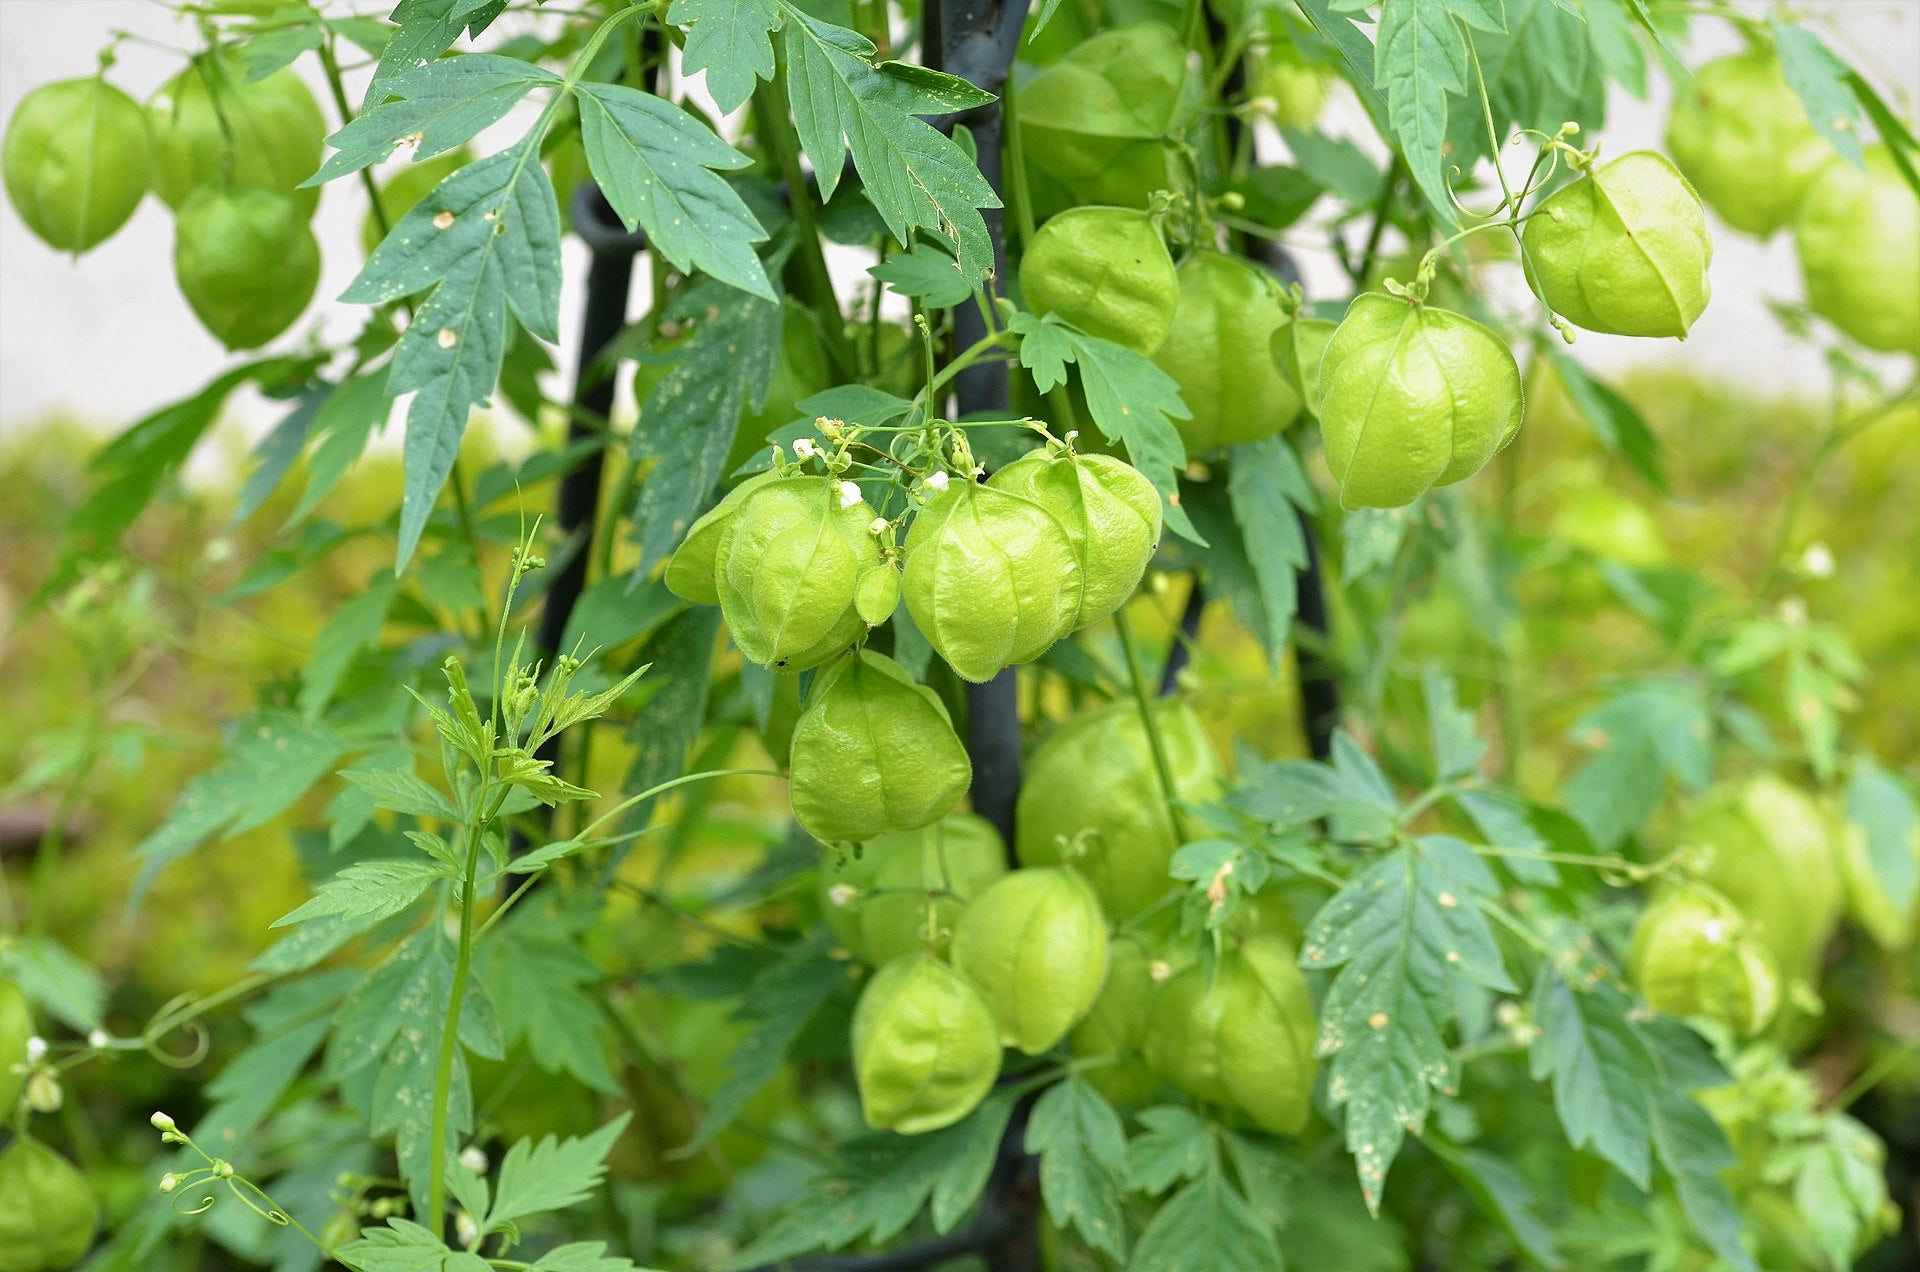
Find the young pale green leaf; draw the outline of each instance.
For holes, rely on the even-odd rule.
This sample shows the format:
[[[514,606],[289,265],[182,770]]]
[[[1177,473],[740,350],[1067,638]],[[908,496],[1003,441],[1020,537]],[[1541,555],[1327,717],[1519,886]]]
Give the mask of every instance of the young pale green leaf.
[[[1158,1209],[1143,1234],[1128,1268],[1129,1272],[1188,1272],[1201,1267],[1213,1272],[1268,1272],[1283,1265],[1272,1231],[1252,1210],[1214,1163],[1200,1177],[1180,1190]]]
[[[270,27],[251,27],[251,32],[231,46],[246,83],[255,83],[290,65],[303,54],[320,49],[325,41],[326,29],[317,12],[287,14],[283,11],[279,22]]]
[[[896,64],[874,65],[875,46],[862,35],[820,20],[788,4],[781,36],[787,63],[789,95],[798,136],[819,178],[821,198],[831,198],[849,152],[868,197],[896,239],[905,245],[917,227],[935,231],[956,244],[960,268],[970,286],[977,287],[994,265],[992,245],[980,209],[1000,206],[1000,201],[961,146],[915,116],[939,114],[957,108],[952,77],[900,69]]]
[[[1172,1105],[1160,1105],[1143,1110],[1136,1117],[1146,1131],[1130,1141],[1125,1178],[1131,1188],[1153,1195],[1161,1194],[1178,1181],[1197,1178],[1205,1169],[1208,1161],[1210,1128],[1207,1122],[1189,1109]]]
[[[898,1234],[930,1203],[935,1231],[949,1232],[972,1206],[987,1181],[1017,1095],[1004,1088],[991,1094],[966,1118],[946,1128],[913,1136],[885,1134],[862,1137],[842,1147],[839,1166],[818,1180],[777,1222],[724,1266],[735,1271],[781,1263],[799,1253],[841,1247],[861,1238],[881,1243]]]
[[[320,885],[314,897],[269,926],[277,928],[331,915],[350,920],[361,918],[378,919],[397,914],[412,906],[435,882],[451,874],[445,864],[438,861],[380,860],[351,864],[332,879]]]
[[[500,1231],[531,1215],[565,1209],[587,1199],[605,1178],[605,1159],[632,1114],[625,1112],[589,1136],[559,1140],[549,1134],[536,1144],[523,1138],[509,1149],[499,1170],[493,1203],[480,1227],[482,1234]]]
[[[682,63],[689,74],[705,70],[707,90],[721,110],[731,113],[746,102],[758,80],[772,80],[776,67],[771,35],[783,18],[780,0],[674,0],[667,12],[667,22],[687,27]]]
[[[537,153],[538,129],[516,146],[455,171],[403,217],[341,298],[350,302],[376,304],[433,289],[401,339],[389,371],[388,391],[396,396],[411,391],[404,459],[405,476],[397,560],[401,567],[410,558],[458,452],[471,408],[486,401],[496,385],[504,353],[509,308],[534,336],[556,340],[561,272],[558,215],[554,191]]]
[[[778,363],[784,314],[780,305],[716,283],[693,288],[673,309],[673,315],[698,322],[679,360],[647,396],[628,448],[631,458],[657,458],[659,470],[673,479],[644,482],[634,513],[634,534],[642,549],[632,577],[641,579],[678,544],[720,481],[743,411],[762,406]]]
[[[705,1147],[738,1116],[750,1098],[777,1073],[790,1046],[819,1008],[848,981],[848,965],[831,957],[828,938],[818,937],[786,947],[781,960],[755,975],[736,1014],[753,1024],[733,1053],[728,1074],[710,1100],[702,1124],[680,1153],[685,1156]]]
[[[571,1243],[558,1247],[541,1256],[528,1268],[526,1272],[653,1272],[653,1270],[642,1268],[625,1258],[607,1254],[605,1244],[600,1242]]]
[[[540,758],[518,747],[498,752],[496,776],[499,781],[519,786],[542,803],[550,806],[558,803],[595,797],[596,793],[568,782],[552,773],[553,760]]]
[[[360,1239],[338,1249],[335,1254],[339,1261],[358,1272],[444,1272],[452,1253],[444,1243],[425,1228],[404,1219],[390,1218],[386,1228],[369,1228],[362,1231]]]
[[[1304,935],[1301,966],[1340,969],[1323,1002],[1317,1054],[1333,1057],[1328,1091],[1333,1104],[1346,1106],[1346,1137],[1368,1205],[1377,1212],[1386,1174],[1407,1132],[1423,1128],[1434,1089],[1452,1093],[1458,1076],[1442,1032],[1456,1014],[1455,988],[1471,985],[1504,992],[1514,988],[1479,902],[1497,893],[1497,881],[1466,845],[1448,836],[1430,835],[1378,858],[1321,908]]]
[[[374,429],[387,421],[393,404],[386,390],[386,367],[344,380],[329,393],[308,430],[309,439],[316,439],[305,463],[306,481],[300,500],[287,518],[288,527],[304,522],[362,454]]]
[[[253,465],[241,488],[228,524],[230,529],[238,527],[251,518],[279,485],[300,455],[319,412],[331,394],[332,386],[323,382],[301,395],[296,405],[253,449],[249,457]]]
[[[629,230],[643,226],[651,246],[680,270],[699,269],[724,282],[771,301],[777,296],[752,245],[766,240],[767,233],[733,189],[713,171],[745,168],[751,161],[721,139],[697,117],[653,95],[620,85],[581,83],[577,89],[586,159],[608,200]]]
[[[433,60],[400,76],[389,87],[396,98],[372,107],[327,138],[336,151],[304,185],[316,185],[358,171],[410,148],[416,161],[449,151],[467,142],[505,116],[528,93],[536,88],[560,86],[560,77],[526,60],[495,54],[468,54]]]
[[[1777,15],[1769,22],[1783,77],[1799,97],[1814,127],[1838,152],[1857,168],[1865,168],[1865,157],[1859,137],[1865,122],[1848,81],[1851,70],[1826,44],[1815,31],[1803,24],[1783,21]]]
[[[200,847],[218,834],[235,834],[264,824],[284,811],[334,766],[347,747],[332,731],[282,708],[263,707],[235,725],[221,760],[189,783],[164,821],[133,850],[143,864],[134,886],[134,902],[138,903],[160,869]]]
[[[1264,621],[1259,632],[1271,670],[1276,672],[1288,643],[1290,625],[1297,606],[1297,576],[1309,562],[1309,549],[1300,514],[1312,512],[1318,501],[1294,451],[1284,438],[1277,436],[1232,447],[1228,489],[1233,515],[1241,530],[1245,552],[1260,594]]]
[[[1043,1093],[1032,1109],[1025,1140],[1026,1151],[1039,1155],[1042,1196],[1054,1225],[1063,1229],[1071,1225],[1089,1245],[1118,1259],[1125,1254],[1124,1189],[1121,1182],[1129,1158],[1122,1120],[1102,1095],[1083,1079],[1072,1074]]]
[[[1445,151],[1449,98],[1475,92],[1470,66],[1469,28],[1493,33],[1505,29],[1502,0],[1383,0],[1374,54],[1374,80],[1386,98],[1391,127],[1410,171],[1436,216],[1447,226],[1457,223],[1449,195]],[[1356,0],[1335,0],[1334,8],[1348,11],[1362,6]]]

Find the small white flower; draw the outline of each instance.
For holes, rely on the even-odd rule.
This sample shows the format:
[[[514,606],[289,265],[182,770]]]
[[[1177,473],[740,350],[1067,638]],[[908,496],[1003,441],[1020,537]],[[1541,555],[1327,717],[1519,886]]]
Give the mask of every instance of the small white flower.
[[[870,533],[876,536],[884,534],[890,525],[889,521],[884,517],[876,516],[870,523],[868,528]]]
[[[48,1052],[48,1045],[44,1039],[36,1035],[28,1038],[26,1045],[27,1058],[30,1064],[37,1064],[43,1060]]]
[[[841,481],[839,485],[840,499],[840,508],[845,509],[851,509],[861,503],[863,498],[861,490],[857,483],[852,481]]]
[[[821,453],[821,449],[812,439],[803,437],[794,442],[794,453],[797,459],[803,460],[815,457]]]
[[[150,1118],[150,1123],[155,1129],[166,1131],[175,1129],[176,1125],[174,1119],[164,1112],[155,1111]]]
[[[1831,551],[1825,543],[1817,541],[1808,545],[1801,557],[1801,566],[1805,573],[1814,578],[1822,579],[1831,578],[1835,571],[1835,560]]]
[[[1725,928],[1723,922],[1717,918],[1707,920],[1702,926],[1701,931],[1702,938],[1709,944],[1718,944],[1725,939]]]
[[[89,1033],[87,1038],[88,1046],[96,1050],[102,1050],[108,1047],[111,1040],[109,1035],[102,1029],[96,1028]]]
[[[463,1210],[457,1214],[455,1225],[456,1239],[461,1246],[471,1246],[478,1238],[478,1227],[476,1222],[470,1214]]]
[[[949,475],[943,470],[935,472],[928,477],[925,484],[936,492],[944,492],[949,486]]]
[[[460,1163],[470,1171],[477,1175],[483,1175],[487,1172],[489,1163],[487,1155],[479,1146],[471,1145],[461,1151],[459,1158]]]
[[[163,1176],[159,1183],[159,1190],[163,1193],[171,1193],[176,1189],[180,1181],[177,1175],[170,1173]]]
[[[1779,614],[1782,621],[1790,627],[1798,628],[1806,625],[1809,616],[1805,600],[1796,596],[1789,596],[1782,601],[1779,607]]]
[[[859,895],[859,890],[856,886],[845,883],[840,883],[832,886],[829,890],[828,896],[831,904],[838,908],[844,907],[852,903]]]
[[[1149,976],[1155,983],[1164,983],[1171,979],[1173,971],[1170,963],[1164,960],[1152,960],[1149,965]]]

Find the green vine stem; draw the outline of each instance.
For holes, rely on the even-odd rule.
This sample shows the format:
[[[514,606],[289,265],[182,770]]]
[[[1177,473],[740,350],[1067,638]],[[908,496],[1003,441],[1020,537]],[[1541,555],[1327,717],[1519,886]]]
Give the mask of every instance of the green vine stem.
[[[1184,844],[1188,838],[1183,816],[1178,806],[1178,795],[1164,743],[1153,709],[1154,695],[1148,681],[1125,605],[1114,613],[1115,626],[1127,665],[1133,696],[1141,717],[1157,779],[1166,804],[1176,844]]]

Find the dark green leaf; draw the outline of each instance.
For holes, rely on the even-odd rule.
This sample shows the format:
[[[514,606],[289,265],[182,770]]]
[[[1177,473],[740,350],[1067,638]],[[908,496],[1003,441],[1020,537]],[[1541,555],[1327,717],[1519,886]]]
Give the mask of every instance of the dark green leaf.
[[[410,860],[380,860],[352,864],[319,887],[315,896],[270,926],[281,927],[328,915],[350,920],[360,918],[377,919],[391,916],[411,907],[435,882],[451,874],[444,862]]]
[[[1510,992],[1514,988],[1479,902],[1497,892],[1497,881],[1465,844],[1445,836],[1430,835],[1381,857],[1359,873],[1315,915],[1302,943],[1301,966],[1340,969],[1323,1003],[1317,1054],[1333,1057],[1328,1090],[1333,1104],[1346,1106],[1346,1137],[1368,1205],[1377,1212],[1385,1177],[1406,1133],[1423,1127],[1434,1088],[1451,1094],[1458,1078],[1442,1032],[1454,1017],[1456,984]]]
[[[569,1075],[601,1092],[617,1094],[620,1088],[609,1061],[608,1023],[598,1004],[604,974],[581,950],[579,924],[569,920],[563,925],[549,915],[536,913],[534,919],[511,922],[484,947],[483,976],[498,1007],[503,1044],[510,1048],[524,1045],[539,1069],[558,1078]]]
[[[1134,1189],[1157,1196],[1179,1180],[1198,1178],[1208,1164],[1209,1124],[1191,1110],[1173,1105],[1161,1105],[1142,1110],[1136,1118],[1146,1130],[1129,1144],[1126,1174],[1127,1183]]]
[[[946,87],[892,65],[876,67],[871,60],[876,48],[865,37],[790,8],[782,34],[794,120],[801,142],[819,178],[821,197],[831,198],[849,152],[870,200],[898,241],[907,244],[918,227],[937,232],[957,244],[960,267],[970,286],[977,286],[993,266],[992,245],[979,209],[1001,205],[969,156],[952,140],[914,116],[942,114],[955,108],[955,99]]]
[[[1621,458],[1648,483],[1664,495],[1671,491],[1662,465],[1658,440],[1633,404],[1585,370],[1579,362],[1560,349],[1545,346],[1569,399],[1604,447]]]
[[[1312,488],[1290,444],[1278,436],[1232,447],[1228,491],[1233,512],[1242,534],[1245,554],[1258,587],[1264,618],[1261,631],[1270,670],[1277,670],[1289,638],[1290,624],[1297,607],[1297,576],[1310,560],[1300,513],[1313,511],[1315,504]]]
[[[1125,1253],[1124,1191],[1120,1182],[1129,1158],[1124,1128],[1112,1106],[1084,1079],[1071,1075],[1048,1089],[1034,1105],[1024,1139],[1027,1152],[1039,1154],[1042,1195],[1054,1225],[1063,1229],[1071,1225],[1090,1246],[1119,1258]]]
[[[651,94],[620,85],[584,83],[577,88],[585,153],[603,192],[628,229],[644,227],[651,247],[682,271],[698,269],[723,282],[771,301],[777,296],[752,245],[768,238],[765,230],[729,184],[712,171],[745,168],[751,161],[717,136],[699,118]]]
[[[1283,1264],[1271,1230],[1263,1223],[1215,1166],[1178,1192],[1159,1208],[1141,1238],[1127,1272],[1191,1272],[1202,1267],[1211,1272],[1270,1272]]]
[[[1556,1247],[1552,1229],[1538,1212],[1538,1204],[1525,1176],[1504,1161],[1490,1153],[1470,1148],[1457,1148],[1436,1136],[1424,1141],[1486,1213],[1500,1226],[1531,1265],[1552,1270],[1567,1266]]]
[[[1474,92],[1470,68],[1468,27],[1487,32],[1502,31],[1505,25],[1501,0],[1382,0],[1375,50],[1373,78],[1386,99],[1393,132],[1410,170],[1435,214],[1445,226],[1456,224],[1447,176],[1445,148],[1449,97]]]
[[[1649,682],[1629,688],[1579,719],[1573,729],[1573,737],[1598,752],[1570,777],[1561,792],[1567,809],[1581,822],[1601,850],[1612,851],[1645,822],[1664,794],[1669,776],[1693,790],[1702,789],[1711,777],[1711,717],[1695,690],[1677,683]]]
[[[318,413],[330,395],[331,386],[322,386],[303,394],[294,409],[256,445],[250,457],[254,465],[244,481],[228,524],[237,527],[253,516],[279,485],[300,455]]]
[[[1655,1150],[1672,1179],[1683,1210],[1699,1238],[1735,1272],[1758,1272],[1758,1266],[1742,1241],[1745,1223],[1720,1174],[1735,1163],[1735,1157],[1717,1123],[1701,1105],[1683,1092],[1662,1086],[1654,1101],[1653,1133]]]
[[[1658,1077],[1658,1066],[1646,1043],[1627,1018],[1633,1001],[1602,979],[1571,984],[1551,959],[1542,962],[1533,990],[1533,1020],[1538,1032],[1531,1049],[1531,1071],[1535,1081],[1551,1079],[1555,1107],[1570,1144],[1577,1148],[1590,1149],[1607,1160],[1644,1191],[1649,1185],[1653,1089]]]
[[[883,263],[870,267],[867,272],[899,295],[921,299],[929,308],[945,308],[964,302],[972,293],[972,288],[953,256],[923,241],[910,250],[891,252]]]
[[[775,72],[775,58],[770,33],[781,23],[781,6],[777,0],[674,0],[667,12],[667,21],[688,27],[682,61],[688,74],[705,70],[707,90],[722,111],[731,112],[746,102],[758,80],[771,80]]]
[[[538,129],[513,148],[469,165],[449,176],[400,220],[341,298],[354,303],[381,303],[432,289],[399,343],[389,372],[388,393],[414,392],[406,431],[405,481],[397,558],[400,567],[410,558],[457,455],[471,408],[486,401],[496,385],[504,353],[509,307],[530,332],[546,340],[556,340],[561,274],[558,215],[553,188],[537,155]]]

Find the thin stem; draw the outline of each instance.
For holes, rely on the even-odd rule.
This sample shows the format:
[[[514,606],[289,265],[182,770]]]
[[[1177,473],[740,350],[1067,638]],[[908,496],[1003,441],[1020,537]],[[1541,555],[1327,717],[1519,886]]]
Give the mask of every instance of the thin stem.
[[[758,87],[751,98],[759,141],[773,159],[788,190],[788,204],[793,216],[798,264],[809,303],[823,319],[821,332],[829,360],[840,377],[851,378],[858,373],[858,360],[846,336],[839,300],[823,252],[814,205],[808,194],[800,159],[799,139],[786,112],[787,90],[785,58],[778,55],[773,80]]]
[[[1183,817],[1177,805],[1178,795],[1165,747],[1153,709],[1154,700],[1124,605],[1114,613],[1115,626],[1124,652],[1133,693],[1142,721],[1156,775],[1167,809],[1176,844],[1186,842],[1187,836]]]
[[[1009,75],[1003,90],[1001,106],[1003,130],[1005,193],[1012,222],[1018,232],[1021,255],[1027,249],[1037,232],[1028,185],[1019,123],[1015,77]]]
[[[461,878],[458,947],[447,1008],[439,1041],[429,1144],[429,1181],[426,1217],[429,1230],[438,1235],[444,1230],[446,1151],[451,1081],[458,1040],[458,1032],[468,985],[475,936],[474,925],[475,893],[480,851],[487,818],[478,816],[469,825],[468,844]],[[489,776],[483,780],[475,808],[485,808]]]
[[[318,51],[332,98],[340,114],[343,126],[353,122],[355,115],[345,91],[344,83],[335,50],[335,36],[330,29]],[[390,234],[392,224],[383,206],[369,167],[362,167],[357,174],[370,200],[371,212],[382,241]]]
[[[1756,590],[1756,600],[1762,603],[1778,584],[1786,566],[1786,559],[1800,517],[1825,466],[1841,448],[1868,427],[1885,418],[1891,409],[1915,396],[1916,389],[1911,387],[1892,398],[1850,418],[1836,419],[1809,460],[1802,467],[1791,491],[1760,582]]]
[[[1844,1111],[1903,1065],[1920,1055],[1920,1035],[1915,1035],[1899,1047],[1888,1053],[1864,1071],[1829,1103],[1829,1110]]]

